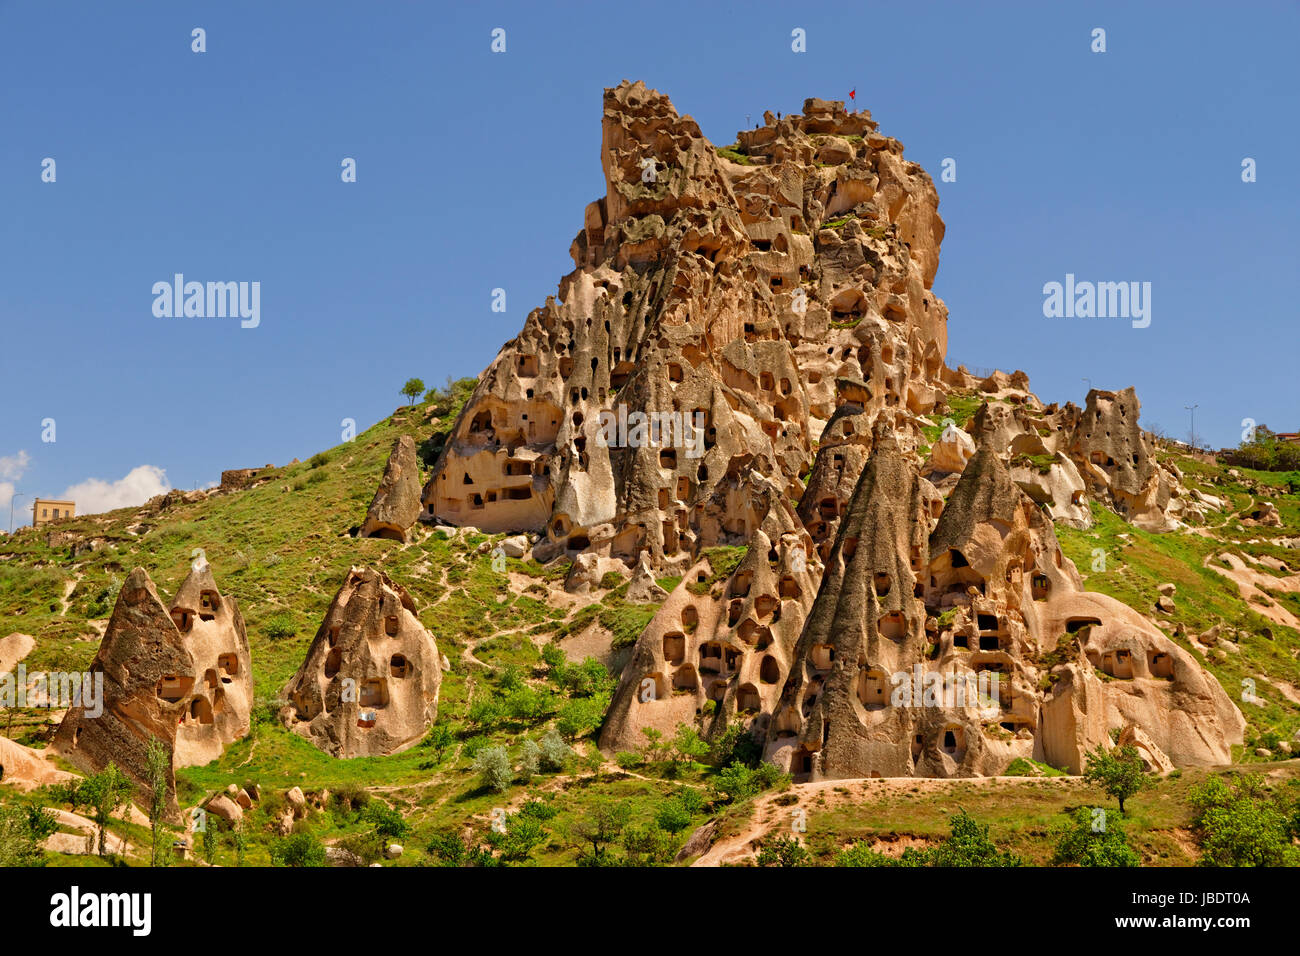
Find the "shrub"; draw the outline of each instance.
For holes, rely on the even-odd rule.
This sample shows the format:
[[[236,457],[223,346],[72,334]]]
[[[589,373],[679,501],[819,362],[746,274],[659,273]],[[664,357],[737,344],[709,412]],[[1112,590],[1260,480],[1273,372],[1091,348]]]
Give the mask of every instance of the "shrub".
[[[512,774],[509,756],[504,746],[494,746],[481,749],[475,757],[474,770],[479,776],[483,787],[494,792],[501,793],[508,789],[512,781]]]
[[[1107,822],[1104,816],[1096,817],[1092,808],[1080,807],[1071,814],[1069,824],[1059,831],[1052,861],[1054,865],[1071,864],[1087,867],[1135,867],[1140,865],[1140,857],[1129,845],[1126,834],[1118,822]],[[1094,826],[1095,819],[1101,823],[1099,828]]]
[[[534,740],[525,740],[521,746],[520,753],[520,781],[526,784],[530,782],[534,776],[538,774],[540,768],[541,748]]]
[[[570,747],[566,744],[558,730],[552,728],[545,733],[540,742],[541,755],[540,759],[541,769],[548,772],[558,772],[562,771],[573,752]]]
[[[321,841],[309,832],[299,832],[273,842],[270,849],[272,863],[277,866],[294,867],[320,867],[326,864],[325,849]]]
[[[287,612],[281,612],[268,617],[262,628],[263,633],[271,640],[279,640],[295,636],[297,632],[297,626],[292,615]]]
[[[811,865],[811,853],[794,837],[781,837],[763,846],[757,856],[757,865],[761,867],[803,867]]]
[[[655,815],[655,821],[658,827],[667,832],[673,834],[680,832],[690,825],[691,819],[691,813],[682,805],[681,801],[674,798],[666,801],[660,805]]]

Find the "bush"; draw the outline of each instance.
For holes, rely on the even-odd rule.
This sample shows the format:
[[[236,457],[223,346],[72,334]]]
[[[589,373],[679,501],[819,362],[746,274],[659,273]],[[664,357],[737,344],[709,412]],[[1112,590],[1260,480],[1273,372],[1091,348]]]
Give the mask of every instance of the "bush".
[[[864,842],[856,842],[850,847],[843,849],[836,858],[835,863],[836,867],[889,867],[898,865],[898,861],[884,854],[871,849]]]
[[[369,825],[373,827],[375,832],[386,839],[395,840],[405,837],[410,832],[410,827],[399,811],[378,801],[371,801],[362,813],[362,819]]]
[[[504,746],[494,746],[481,749],[475,758],[474,771],[480,776],[482,787],[497,793],[506,792],[512,781],[512,772],[509,756]]]
[[[525,740],[521,746],[520,755],[520,782],[527,784],[539,773],[540,768],[541,748],[534,740]]]
[[[545,733],[540,742],[541,755],[540,760],[542,770],[549,772],[558,772],[562,771],[573,752],[556,729],[552,728]]]
[[[1017,867],[1023,865],[1019,857],[1009,852],[999,851],[989,837],[989,826],[980,824],[963,809],[950,818],[950,836],[937,846],[924,850],[909,849],[904,851],[901,863],[908,866],[951,867]]]
[[[1269,797],[1258,776],[1247,776],[1231,787],[1220,777],[1213,777],[1191,791],[1190,800],[1195,814],[1192,825],[1200,840],[1202,852],[1198,864],[1204,866],[1294,866],[1300,864],[1300,851],[1291,843],[1299,828],[1296,807],[1286,808]]]
[[[675,834],[683,830],[691,824],[691,813],[682,805],[681,801],[674,798],[666,801],[660,805],[655,815],[655,821],[658,827],[671,834]]]
[[[761,867],[801,867],[810,866],[812,861],[811,854],[798,840],[792,837],[781,837],[763,846],[757,856],[757,865]]]
[[[1140,857],[1129,845],[1126,835],[1118,822],[1107,821],[1104,815],[1097,817],[1091,808],[1079,807],[1070,816],[1070,823],[1059,831],[1052,861],[1054,865],[1071,864],[1087,867],[1135,867],[1140,865]],[[1094,820],[1099,821],[1100,829],[1094,827]]]
[[[600,728],[604,720],[609,701],[608,696],[603,694],[597,697],[570,699],[560,706],[557,722],[557,728],[564,737],[575,740],[592,734]]]
[[[320,867],[326,864],[325,849],[321,841],[308,832],[299,832],[273,842],[270,849],[272,863],[277,866],[294,867]]]

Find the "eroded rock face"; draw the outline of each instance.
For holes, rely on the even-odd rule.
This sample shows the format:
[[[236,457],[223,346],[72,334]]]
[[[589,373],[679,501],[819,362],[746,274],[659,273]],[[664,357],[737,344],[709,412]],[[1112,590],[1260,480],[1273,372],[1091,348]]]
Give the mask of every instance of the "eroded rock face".
[[[299,671],[284,690],[289,702],[280,715],[288,727],[334,757],[349,757],[391,754],[415,744],[435,719],[441,676],[440,657],[433,639],[418,620],[411,597],[382,573],[368,568],[352,568],[331,605]]]
[[[640,749],[646,743],[642,728],[654,728],[670,737],[679,723],[700,725],[708,738],[738,720],[759,731],[766,726],[791,665],[794,646],[815,596],[821,568],[810,538],[777,487],[769,483],[755,486],[753,496],[766,513],[752,535],[746,552],[730,575],[715,582],[712,564],[706,557],[692,566],[640,637],[615,692],[599,743],[607,751]]]
[[[90,672],[104,674],[103,712],[96,717],[85,705],[70,708],[56,733],[52,747],[85,773],[97,773],[113,761],[148,797],[150,793],[145,749],[153,738],[161,742],[169,752],[168,801],[171,811],[176,812],[173,767],[206,763],[220,755],[225,746],[248,733],[251,696],[251,667],[246,632],[235,599],[220,595],[206,561],[193,567],[169,609],[164,605],[145,569],[135,568],[124,582]]]
[[[194,684],[186,701],[186,710],[176,730],[174,749],[174,767],[203,765],[219,757],[226,746],[248,734],[252,704],[251,658],[246,630],[235,599],[220,595],[208,563],[203,562],[188,575],[172,602],[169,613],[190,655]]]
[[[530,313],[521,334],[500,350],[454,426],[423,493],[424,518],[496,531],[538,531],[537,560],[592,551],[633,563],[644,550],[656,568],[685,569],[704,546],[745,545],[761,519],[739,497],[754,471],[796,499],[812,447],[840,406],[853,403],[869,424],[884,414],[904,432],[941,397],[947,309],[931,290],[943,228],[933,183],[920,167],[903,159],[901,144],[878,133],[868,112],[846,113],[842,103],[809,99],[804,112],[738,135],[749,165],[728,160],[660,93],[627,82],[605,93],[602,150],[607,195],[587,207],[584,226],[571,248],[576,270],[561,281],[559,298]],[[676,425],[663,443],[635,440],[631,422],[647,413],[665,413]]]
[[[1173,526],[1166,512],[1171,496],[1171,477],[1160,468],[1151,454],[1139,425],[1140,405],[1132,387],[1119,392],[1090,390],[1082,413],[1070,405],[1066,408],[1077,414],[1068,450],[1090,490],[1128,520],[1150,530],[1168,530]]]
[[[407,541],[407,533],[420,516],[421,506],[420,472],[415,443],[409,435],[402,435],[394,443],[381,482],[369,508],[361,530],[362,537],[383,537],[403,542]]]
[[[1103,595],[1083,591],[1077,571],[1059,549],[1051,523],[1012,477],[992,441],[983,443],[962,474],[931,533],[916,471],[886,439],[878,442],[839,530],[818,598],[796,649],[796,662],[766,736],[769,758],[804,779],[913,775],[946,777],[996,774],[1020,756],[1081,772],[1088,750],[1109,744],[1109,731],[1132,727],[1154,764],[1207,765],[1226,763],[1245,726],[1240,713],[1210,674],[1138,612]]]

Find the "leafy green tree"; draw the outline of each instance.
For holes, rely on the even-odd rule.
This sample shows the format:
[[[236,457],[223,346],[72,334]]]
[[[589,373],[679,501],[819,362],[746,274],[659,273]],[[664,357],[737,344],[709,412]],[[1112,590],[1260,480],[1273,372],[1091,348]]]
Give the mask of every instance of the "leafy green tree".
[[[761,867],[804,867],[812,865],[811,853],[794,837],[781,837],[764,845],[757,856],[757,865]]]
[[[899,865],[898,861],[884,854],[872,849],[863,842],[855,842],[852,846],[844,849],[837,855],[835,862],[836,867],[852,867],[856,868],[873,867],[890,867]]]
[[[505,792],[512,782],[513,776],[509,755],[505,747],[501,746],[483,748],[475,757],[474,770],[480,777],[482,787],[497,793]]]
[[[410,826],[399,811],[377,800],[373,800],[363,811],[361,815],[363,821],[372,827],[375,833],[385,840],[396,840],[404,838],[410,832]]]
[[[578,856],[579,866],[611,866],[617,862],[610,852],[610,846],[617,843],[629,821],[631,808],[628,803],[608,800],[602,800],[596,804],[573,825],[573,836],[585,846]]]
[[[235,824],[233,837],[236,854],[236,867],[243,867],[246,859],[247,842],[242,822]]]
[[[1125,801],[1149,784],[1149,778],[1143,768],[1141,758],[1136,748],[1130,745],[1109,750],[1099,746],[1087,754],[1084,777],[1086,781],[1099,785],[1108,795],[1117,799],[1120,813],[1124,813]]]
[[[517,863],[528,861],[534,849],[545,842],[549,836],[549,832],[543,828],[541,819],[533,813],[518,812],[507,816],[505,823],[505,832],[492,831],[487,838],[489,844],[500,852],[501,859],[509,863]]]
[[[81,786],[81,794],[86,804],[93,812],[93,818],[98,830],[98,854],[102,856],[106,855],[106,841],[107,827],[112,814],[128,800],[133,790],[131,782],[114,763],[110,762],[104,770],[85,779]]]
[[[425,391],[426,387],[422,380],[418,378],[410,378],[404,385],[401,390],[401,394],[408,398],[410,404],[414,404],[415,400],[421,396]]]
[[[1079,807],[1071,814],[1067,825],[1058,831],[1052,865],[1072,864],[1087,867],[1136,867],[1140,865],[1140,856],[1129,844],[1125,832],[1119,823],[1097,816],[1091,808]]]
[[[1244,777],[1232,787],[1216,775],[1192,791],[1190,801],[1195,814],[1192,825],[1200,840],[1202,853],[1198,865],[1222,867],[1263,866],[1300,866],[1300,852],[1293,844],[1295,807],[1289,813],[1265,791],[1258,776]]]
[[[950,836],[937,846],[924,850],[906,849],[900,862],[905,866],[954,867],[1016,867],[1024,865],[1021,859],[1013,853],[1000,851],[989,837],[989,827],[978,822],[963,809],[950,818]]]
[[[17,867],[42,867],[46,865],[46,858],[42,846],[43,841],[58,830],[57,819],[53,813],[43,808],[32,806],[0,806],[0,868]]]
[[[277,866],[304,868],[309,867],[323,867],[326,863],[325,848],[321,841],[309,832],[303,831],[273,842],[270,851],[272,863]]]
[[[626,827],[619,838],[625,854],[625,864],[637,866],[658,866],[666,864],[673,859],[675,852],[675,840],[673,834],[653,824]]]
[[[662,802],[655,813],[655,821],[658,827],[670,834],[675,834],[683,830],[691,824],[691,813],[685,808],[680,800],[675,797]]]
[[[701,759],[709,752],[709,746],[700,736],[697,730],[693,727],[683,723],[678,725],[672,743],[673,758],[675,762],[689,764]]]
[[[218,817],[209,815],[203,828],[201,842],[203,859],[210,865],[214,862],[217,844]]]
[[[168,862],[167,848],[163,844],[163,828],[167,805],[167,774],[171,767],[171,755],[167,747],[157,738],[151,738],[146,747],[146,771],[150,791],[149,816],[151,831],[151,867],[165,867]]]

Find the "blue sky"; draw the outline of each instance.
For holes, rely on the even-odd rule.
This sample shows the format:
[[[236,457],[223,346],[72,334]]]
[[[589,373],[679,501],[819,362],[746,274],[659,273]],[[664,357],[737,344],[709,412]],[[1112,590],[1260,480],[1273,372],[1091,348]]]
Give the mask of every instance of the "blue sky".
[[[202,487],[228,468],[284,463],[338,443],[344,417],[364,428],[402,402],[397,390],[410,375],[432,384],[481,371],[573,266],[567,253],[587,203],[604,192],[599,161],[601,90],[628,77],[663,91],[720,146],[766,109],[797,112],[806,96],[856,100],[937,179],[945,156],[957,160],[957,182],[938,184],[947,232],[935,289],[950,307],[950,364],[1025,370],[1041,399],[1081,401],[1087,387],[1137,387],[1145,421],[1182,436],[1195,403],[1197,430],[1214,446],[1237,443],[1244,417],[1284,430],[1300,428],[1296,391],[1297,129],[1297,5],[997,3],[791,3],[517,4],[154,2],[0,3],[0,516],[7,527],[9,494],[57,495],[74,485],[87,501],[120,502],[163,486]],[[237,319],[155,318],[151,286],[179,272],[191,280],[261,282],[261,325],[244,330]],[[1043,285],[1068,274],[1095,281],[1151,281],[1152,323],[1043,317]],[[357,183],[340,182],[342,158],[357,159]],[[1256,159],[1258,182],[1241,182],[1242,158]],[[207,53],[191,52],[192,28],[206,29]],[[1091,53],[1091,30],[1105,28],[1107,52]],[[507,290],[507,312],[490,311],[493,288]],[[506,53],[489,50],[494,27],[506,29]],[[807,53],[791,52],[792,29],[806,30]],[[40,181],[44,158],[56,160],[56,183]],[[53,418],[56,441],[42,442],[42,420]]]

